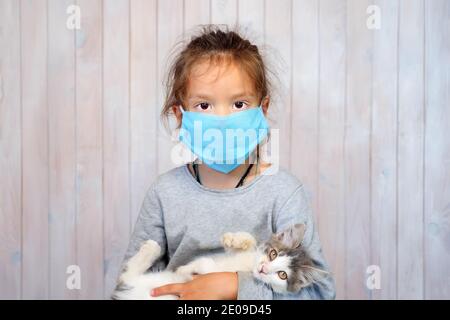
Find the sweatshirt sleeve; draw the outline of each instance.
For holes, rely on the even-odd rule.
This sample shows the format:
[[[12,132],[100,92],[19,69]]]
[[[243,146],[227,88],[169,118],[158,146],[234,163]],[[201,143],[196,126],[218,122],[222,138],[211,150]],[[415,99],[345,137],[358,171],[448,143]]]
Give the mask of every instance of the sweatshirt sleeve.
[[[142,243],[150,239],[155,241],[161,246],[161,257],[150,267],[149,271],[159,271],[165,269],[167,262],[166,256],[167,254],[167,243],[161,206],[153,184],[148,191],[144,199],[128,245],[128,247],[125,253],[122,265],[122,270],[129,258],[136,254]]]
[[[305,223],[306,229],[302,245],[309,253],[317,266],[322,269],[330,272],[329,267],[323,255],[318,233],[315,227],[310,202],[303,185],[299,185],[281,208],[274,214],[273,221],[273,228],[274,232],[279,232],[297,223]],[[238,272],[238,300],[298,300],[321,299],[335,299],[335,284],[331,275],[325,277],[320,281],[302,289],[296,293],[291,293],[281,294],[273,291],[269,286],[254,278],[250,272]]]

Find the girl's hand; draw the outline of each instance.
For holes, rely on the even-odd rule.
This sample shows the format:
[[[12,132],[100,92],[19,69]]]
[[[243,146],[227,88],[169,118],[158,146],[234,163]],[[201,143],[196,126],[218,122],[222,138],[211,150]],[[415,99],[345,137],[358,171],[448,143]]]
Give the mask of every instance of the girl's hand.
[[[237,300],[238,284],[238,276],[236,272],[218,272],[216,273],[212,273],[201,275],[194,275],[191,281],[184,283],[180,283],[170,284],[155,288],[152,290],[151,295],[155,297],[162,295],[175,295],[179,296],[180,300]]]

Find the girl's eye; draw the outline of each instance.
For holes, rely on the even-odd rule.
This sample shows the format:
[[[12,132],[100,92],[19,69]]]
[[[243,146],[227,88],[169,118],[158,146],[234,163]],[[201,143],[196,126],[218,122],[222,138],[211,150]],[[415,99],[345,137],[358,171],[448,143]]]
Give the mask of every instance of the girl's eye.
[[[269,254],[269,257],[272,262],[277,256],[277,251],[274,249],[272,249]]]
[[[244,102],[242,101],[238,101],[234,103],[234,107],[237,109],[241,109],[246,107],[248,105]]]
[[[195,108],[198,108],[203,111],[208,110],[208,109],[210,106],[210,104],[205,102],[203,102],[195,106]]]
[[[285,280],[287,279],[287,273],[283,271],[278,271],[278,275],[280,279]]]

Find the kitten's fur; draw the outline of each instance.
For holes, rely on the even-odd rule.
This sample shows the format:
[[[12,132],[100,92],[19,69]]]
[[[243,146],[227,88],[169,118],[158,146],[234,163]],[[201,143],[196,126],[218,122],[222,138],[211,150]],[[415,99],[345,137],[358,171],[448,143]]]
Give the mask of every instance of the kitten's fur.
[[[227,272],[248,271],[252,272],[254,277],[272,287],[274,291],[281,293],[290,292],[296,292],[318,280],[329,273],[314,266],[313,261],[301,244],[305,230],[305,224],[297,224],[282,232],[272,235],[271,239],[256,248],[256,240],[247,232],[225,233],[221,239],[222,244],[225,249],[225,253],[211,255],[200,257],[185,265],[178,268],[175,272],[167,270],[159,272],[145,273],[160,256],[160,247],[155,241],[151,240],[144,242],[137,254],[128,260],[119,278],[119,282],[112,296],[113,299],[130,299],[134,300],[143,299],[179,299],[173,295],[167,295],[153,298],[150,294],[151,289],[171,283],[183,283],[191,280],[193,274],[203,274],[215,272]]]

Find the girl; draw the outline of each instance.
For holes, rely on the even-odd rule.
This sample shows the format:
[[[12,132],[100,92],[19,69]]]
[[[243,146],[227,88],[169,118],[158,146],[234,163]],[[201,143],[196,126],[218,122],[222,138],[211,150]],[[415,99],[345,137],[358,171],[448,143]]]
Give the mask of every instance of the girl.
[[[147,192],[123,264],[137,252],[141,244],[151,238],[161,245],[161,258],[151,267],[150,272],[167,268],[173,270],[199,256],[221,250],[220,236],[227,232],[246,231],[253,235],[259,243],[275,233],[297,223],[306,224],[303,244],[320,269],[328,270],[314,224],[310,206],[303,184],[284,169],[271,170],[274,166],[260,158],[260,146],[268,135],[268,128],[265,118],[268,111],[270,99],[266,67],[257,47],[236,33],[211,26],[203,29],[201,34],[191,40],[175,59],[168,76],[168,90],[162,116],[166,119],[171,115],[175,115],[180,131],[179,138],[197,156],[197,160],[171,170],[159,176]],[[328,277],[294,294],[279,294],[255,279],[250,272],[218,272],[195,276],[192,281],[162,286],[149,293],[155,296],[172,294],[184,299],[329,299],[335,297],[334,280]],[[257,134],[246,136],[248,143],[240,147],[225,143],[230,140],[226,131],[233,129],[252,130]],[[217,146],[210,141],[223,142]],[[208,140],[205,136],[216,138]],[[204,140],[197,140],[196,135]]]

